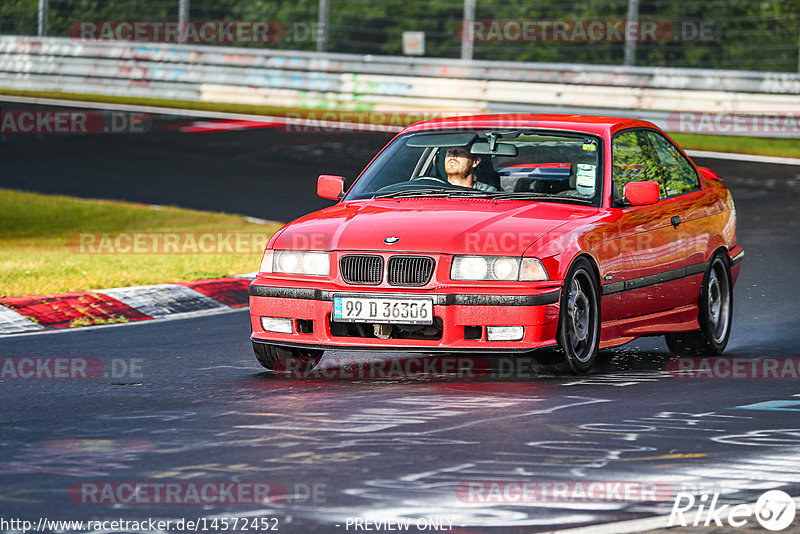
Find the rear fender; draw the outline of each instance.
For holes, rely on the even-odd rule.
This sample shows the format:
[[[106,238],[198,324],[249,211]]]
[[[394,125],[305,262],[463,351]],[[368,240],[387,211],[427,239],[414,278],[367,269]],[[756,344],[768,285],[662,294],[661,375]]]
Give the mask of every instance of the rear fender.
[[[722,177],[714,171],[708,168],[704,167],[698,167],[698,169],[703,176],[707,179],[712,180],[718,182],[723,182]]]

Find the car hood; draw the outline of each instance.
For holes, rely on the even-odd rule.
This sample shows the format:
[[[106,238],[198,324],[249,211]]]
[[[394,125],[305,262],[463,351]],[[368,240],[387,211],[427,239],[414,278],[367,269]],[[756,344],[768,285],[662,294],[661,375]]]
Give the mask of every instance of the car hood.
[[[596,208],[561,203],[478,199],[444,199],[415,198],[411,199],[387,199],[344,202],[306,216],[288,225],[272,239],[271,247],[277,249],[421,252],[433,253],[502,255],[520,256],[529,246],[543,235],[571,221],[594,212]],[[386,238],[398,238],[394,244],[386,244]]]

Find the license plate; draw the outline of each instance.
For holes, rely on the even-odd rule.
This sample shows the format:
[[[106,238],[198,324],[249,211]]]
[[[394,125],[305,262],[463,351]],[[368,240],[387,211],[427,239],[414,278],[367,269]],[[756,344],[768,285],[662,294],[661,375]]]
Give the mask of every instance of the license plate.
[[[433,304],[431,299],[415,299],[335,296],[333,300],[334,307],[333,314],[333,320],[343,322],[361,322],[395,324],[433,324]]]

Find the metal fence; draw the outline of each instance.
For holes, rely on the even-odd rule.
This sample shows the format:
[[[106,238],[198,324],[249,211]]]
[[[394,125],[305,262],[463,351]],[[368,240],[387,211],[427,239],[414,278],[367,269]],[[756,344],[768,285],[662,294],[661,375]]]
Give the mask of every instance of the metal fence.
[[[194,44],[218,44],[242,47],[380,55],[417,55],[436,58],[612,65],[627,65],[793,72],[800,70],[800,0],[766,0],[762,1],[706,0],[699,2],[667,0],[596,0],[591,2],[542,0],[381,0],[171,0],[5,0],[0,6],[0,34],[61,36],[80,41],[117,38],[120,25],[172,21],[192,29],[204,21],[268,22],[269,39],[236,38],[220,40],[206,39]],[[96,32],[81,32],[80,23],[97,23]],[[141,40],[156,41],[158,36],[144,30]],[[102,23],[108,23],[109,32],[102,33]]]
[[[361,111],[382,121],[396,113],[424,113],[533,112],[599,113],[647,118],[673,131],[800,137],[800,74],[653,68],[506,62],[473,61],[454,70],[451,60],[272,50],[156,43],[78,43],[66,38],[0,36],[0,89],[95,94],[162,99],[312,109],[319,118],[324,110]],[[327,120],[337,120],[335,111]]]

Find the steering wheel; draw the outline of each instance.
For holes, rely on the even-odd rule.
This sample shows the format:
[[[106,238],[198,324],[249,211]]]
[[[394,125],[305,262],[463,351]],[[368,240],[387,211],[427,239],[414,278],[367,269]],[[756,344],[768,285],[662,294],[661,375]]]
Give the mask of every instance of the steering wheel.
[[[425,176],[418,176],[408,181],[416,183],[414,184],[420,184],[420,183],[440,186],[444,186],[446,187],[452,185],[448,182],[441,179],[435,177]]]
[[[425,176],[420,176],[410,180],[396,183],[385,186],[375,191],[374,194],[379,194],[388,193],[406,190],[412,191],[418,189],[436,188],[439,189],[456,190],[465,188],[454,185],[435,177]]]

